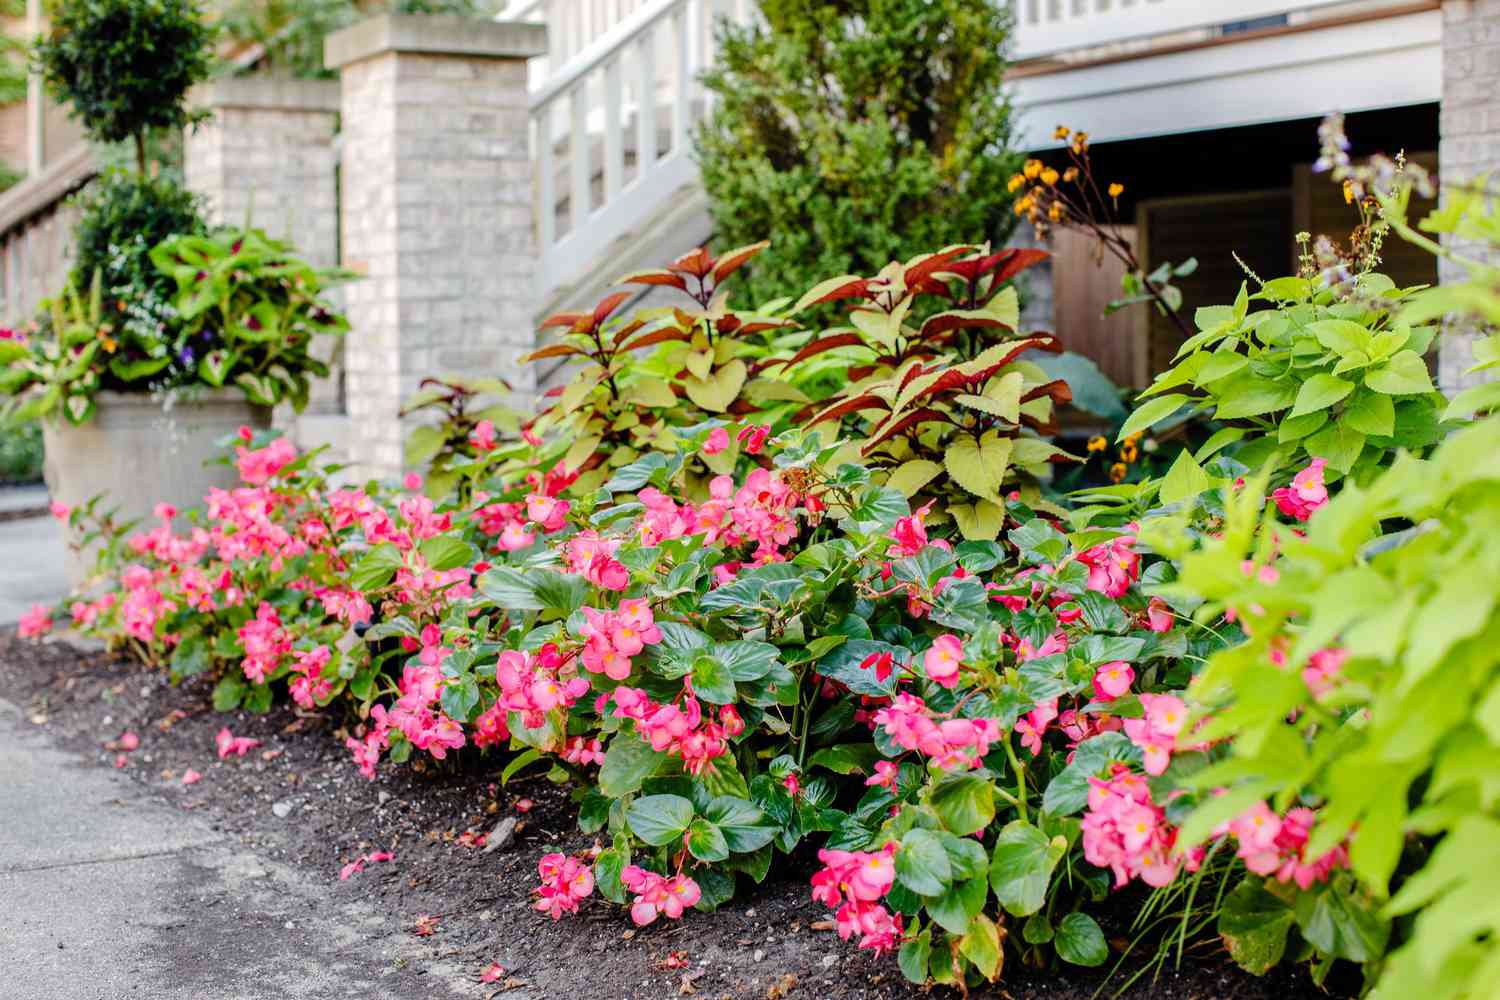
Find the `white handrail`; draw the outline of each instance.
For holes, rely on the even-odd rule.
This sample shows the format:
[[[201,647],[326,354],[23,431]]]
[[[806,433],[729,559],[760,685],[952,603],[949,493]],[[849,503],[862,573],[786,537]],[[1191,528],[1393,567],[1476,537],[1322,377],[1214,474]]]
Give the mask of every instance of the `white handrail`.
[[[1070,50],[1142,39],[1155,35],[1209,28],[1306,11],[1338,4],[1348,5],[1349,0],[1013,0],[1014,38],[1011,54],[1014,59],[1030,59],[1054,55]]]
[[[585,46],[550,73],[546,82],[530,94],[530,107],[535,111],[572,87],[576,82],[618,55],[625,48],[652,30],[661,19],[672,14],[688,0],[650,0],[633,13]]]

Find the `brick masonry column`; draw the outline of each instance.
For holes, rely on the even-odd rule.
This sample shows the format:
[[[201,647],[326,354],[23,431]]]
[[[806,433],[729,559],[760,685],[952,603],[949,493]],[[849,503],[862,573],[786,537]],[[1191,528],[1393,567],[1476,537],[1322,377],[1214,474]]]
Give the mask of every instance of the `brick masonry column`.
[[[1440,114],[1439,170],[1441,186],[1455,185],[1500,168],[1500,0],[1443,0],[1443,91]],[[1472,348],[1477,332],[1450,321],[1440,339],[1438,373],[1440,386],[1449,394],[1486,380],[1483,374],[1463,376],[1463,371],[1473,363]],[[1465,281],[1467,274],[1462,267],[1441,258],[1438,263],[1439,283]],[[1450,241],[1454,249],[1468,256],[1482,256],[1483,245]]]
[[[367,276],[347,290],[346,301],[354,331],[346,350],[346,389],[351,422],[350,455],[362,474],[390,476],[401,472],[404,429],[398,410],[424,377],[443,374],[500,375],[517,388],[517,405],[528,405],[533,373],[516,360],[532,348],[535,256],[528,135],[527,59],[545,52],[545,26],[450,17],[384,15],[331,35],[325,42],[325,64],[340,71],[342,87],[342,228],[345,265]]]
[[[338,264],[338,153],[336,143],[340,97],[338,81],[302,80],[251,76],[222,78],[194,89],[189,101],[210,113],[209,119],[187,132],[184,145],[184,176],[188,187],[206,198],[211,221],[236,226],[250,224],[292,244],[297,254],[317,266],[330,267]],[[339,362],[344,344],[336,341],[315,348],[319,356],[335,360],[332,376],[313,383],[308,406],[299,418],[289,406],[277,414],[276,424],[290,431],[301,445],[328,443],[340,446],[345,429],[342,377]]]

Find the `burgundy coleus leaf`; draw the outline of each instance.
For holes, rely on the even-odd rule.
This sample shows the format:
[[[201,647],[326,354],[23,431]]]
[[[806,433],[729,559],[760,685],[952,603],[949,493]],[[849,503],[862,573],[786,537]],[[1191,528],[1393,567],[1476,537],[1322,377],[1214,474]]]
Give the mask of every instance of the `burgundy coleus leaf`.
[[[826,280],[810,289],[793,307],[793,313],[800,312],[811,306],[843,299],[854,298],[865,299],[869,297],[869,279],[851,275]]]
[[[628,274],[618,279],[616,284],[623,284],[627,283],[673,287],[686,292],[686,280],[680,275],[666,270],[654,269]]]
[[[1026,402],[1046,396],[1050,396],[1055,403],[1060,404],[1071,402],[1072,398],[1071,388],[1065,380],[1058,379],[1037,387],[1024,394],[1021,398],[1021,402]]]
[[[769,246],[769,241],[763,241],[735,249],[722,254],[713,267],[712,274],[715,284],[723,281],[759,253]]]
[[[861,454],[867,455],[887,440],[919,424],[931,422],[953,423],[952,417],[941,411],[928,407],[921,407],[903,416],[883,429],[878,429],[861,449]]]
[[[950,262],[963,255],[971,252],[976,248],[971,245],[957,245],[917,258],[905,269],[904,280],[909,290],[919,290],[926,284],[929,278],[937,272],[946,269]]]
[[[613,311],[630,298],[632,293],[628,292],[618,292],[610,295],[598,303],[592,314],[592,326],[597,327],[603,323]]]
[[[583,355],[587,353],[569,344],[558,343],[542,348],[519,359],[523,364],[556,357],[564,357],[574,355]]]
[[[988,274],[993,280],[992,290],[997,290],[1000,283],[1010,279],[1020,272],[1041,262],[1052,255],[1047,251],[1028,248],[1010,248],[981,259],[979,273],[983,275]]]
[[[1002,322],[994,317],[972,311],[959,310],[939,313],[928,318],[921,327],[920,336],[925,339],[963,329],[1012,329],[1009,325]]]
[[[687,341],[691,339],[690,334],[685,331],[671,327],[664,327],[641,335],[627,342],[617,342],[616,351],[631,351],[669,341]]]
[[[738,332],[742,335],[759,333],[774,329],[794,328],[798,325],[794,321],[786,319],[764,319],[744,322]]]
[[[819,354],[842,347],[851,346],[864,346],[864,340],[860,335],[851,332],[816,338],[806,344],[789,359],[783,363],[789,368]]]
[[[672,264],[668,265],[668,270],[680,274],[688,274],[700,279],[708,275],[714,268],[714,259],[705,247],[699,247],[677,258]]]
[[[546,329],[552,327],[564,327],[576,330],[588,330],[591,316],[585,313],[559,313],[546,318],[540,325],[540,329]]]
[[[816,414],[808,424],[816,424],[829,420],[840,419],[844,416],[865,409],[882,408],[889,409],[890,403],[879,396],[871,393],[865,393],[858,396],[832,404]]]

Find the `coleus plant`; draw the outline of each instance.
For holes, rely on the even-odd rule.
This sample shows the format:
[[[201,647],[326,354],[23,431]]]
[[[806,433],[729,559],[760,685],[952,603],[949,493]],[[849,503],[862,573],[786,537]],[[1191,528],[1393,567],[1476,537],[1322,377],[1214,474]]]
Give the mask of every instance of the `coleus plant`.
[[[1051,463],[1074,458],[1043,436],[1055,431],[1055,406],[1072,399],[1068,385],[1025,357],[1028,351],[1059,353],[1062,347],[1049,333],[1020,337],[1016,291],[1002,283],[1045,256],[1041,251],[956,247],[890,265],[874,278],[847,276],[826,281],[805,294],[797,310],[835,301],[854,301],[848,312],[849,326],[818,334],[786,362],[789,369],[831,350],[858,348],[866,361],[849,369],[849,385],[804,413],[810,426],[852,422],[856,437],[839,457],[859,459],[906,496],[932,501],[935,519],[954,519],[965,539],[993,540],[1003,527],[1003,489],[1010,484],[1034,485]]]
[[[6,425],[16,425],[59,412],[72,425],[84,424],[95,412],[94,396],[101,386],[101,375],[117,360],[110,357],[117,345],[112,324],[106,322],[101,310],[100,279],[96,274],[86,301],[71,283],[60,297],[49,302],[49,329],[30,333],[5,330],[0,343],[0,392],[8,396],[0,412]]]
[[[511,386],[503,379],[448,376],[422,379],[416,395],[405,402],[399,415],[422,421],[407,437],[404,455],[407,467],[428,467],[423,491],[435,500],[456,492],[465,501],[481,476],[508,473],[531,460],[532,443],[520,438],[521,414],[502,401],[511,394]]]
[[[299,412],[307,403],[311,378],[328,376],[328,363],[313,354],[314,343],[346,333],[348,321],[322,297],[328,289],[353,277],[349,272],[315,267],[295,256],[289,244],[268,237],[262,230],[247,228],[221,230],[206,236],[181,235],[168,238],[150,252],[153,264],[176,280],[178,291],[173,303],[182,325],[167,359],[195,374],[198,381],[210,387],[237,386],[251,402],[270,407],[287,401]]]
[[[618,283],[672,288],[684,294],[687,304],[639,310],[625,319],[615,315],[634,293],[612,292],[590,312],[554,314],[541,327],[563,331],[558,341],[530,354],[525,360],[568,359],[579,363],[571,381],[548,395],[553,401],[527,429],[538,437],[560,436],[572,442],[562,459],[568,469],[581,474],[576,491],[581,494],[603,483],[614,470],[653,450],[671,451],[679,434],[698,435],[710,420],[722,425],[775,400],[805,401],[790,386],[753,378],[752,364],[766,346],[755,337],[793,325],[789,321],[761,312],[732,310],[725,282],[767,244],[759,243],[715,256],[702,248],[684,255],[665,268],[626,275]],[[706,472],[730,472],[740,451],[734,446],[702,457]],[[649,360],[636,354],[655,347]]]

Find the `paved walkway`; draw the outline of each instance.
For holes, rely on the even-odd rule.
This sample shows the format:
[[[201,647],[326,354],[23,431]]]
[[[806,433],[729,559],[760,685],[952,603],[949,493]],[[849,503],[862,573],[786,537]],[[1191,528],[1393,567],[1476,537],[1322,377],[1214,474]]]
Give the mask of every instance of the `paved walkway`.
[[[50,516],[0,522],[0,625],[13,624],[35,603],[53,603],[67,594],[68,587],[62,560],[66,551],[61,526]]]
[[[7,1000],[263,1000],[420,997],[427,1000],[484,995],[430,955],[419,956],[429,975],[413,980],[419,940],[403,933],[362,902],[334,900],[330,884],[259,856],[236,843],[232,830],[218,831],[197,817],[162,802],[128,778],[53,748],[15,706],[0,699],[0,957],[0,996]]]

